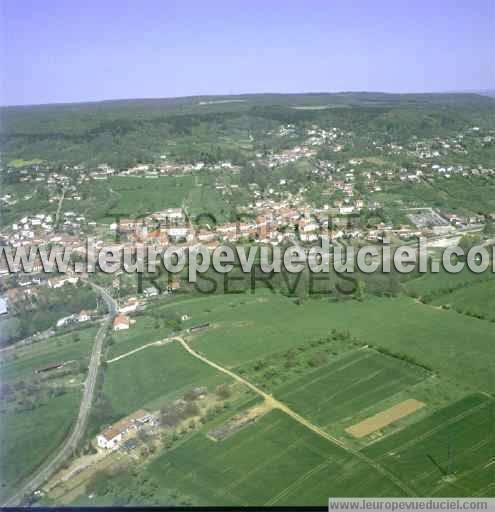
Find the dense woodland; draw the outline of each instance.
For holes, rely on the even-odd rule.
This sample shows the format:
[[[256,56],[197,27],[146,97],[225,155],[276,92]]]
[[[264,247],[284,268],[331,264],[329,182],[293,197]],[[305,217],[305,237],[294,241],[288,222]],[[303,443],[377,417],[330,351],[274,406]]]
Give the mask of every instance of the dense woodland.
[[[377,142],[402,142],[415,135],[423,137],[448,135],[468,125],[476,124],[482,127],[493,127],[495,116],[495,99],[474,94],[410,94],[404,95],[373,93],[340,93],[334,94],[267,95],[111,101],[96,103],[47,106],[7,107],[1,110],[2,123],[0,141],[7,162],[16,159],[40,159],[53,164],[96,164],[105,162],[118,168],[123,168],[136,163],[156,160],[162,152],[167,141],[175,141],[176,147],[168,151],[176,160],[213,162],[226,159],[241,165],[248,156],[242,148],[227,142],[250,135],[257,141],[257,135],[282,123],[293,123],[303,127],[315,123],[324,128],[335,127],[350,131],[366,139],[372,135]]]

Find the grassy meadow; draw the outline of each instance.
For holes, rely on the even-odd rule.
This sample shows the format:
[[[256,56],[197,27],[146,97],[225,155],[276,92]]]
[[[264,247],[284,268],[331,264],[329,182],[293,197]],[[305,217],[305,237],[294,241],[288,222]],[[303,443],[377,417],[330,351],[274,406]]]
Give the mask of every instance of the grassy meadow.
[[[209,317],[212,327],[193,339],[193,346],[215,361],[230,367],[234,367],[268,354],[297,346],[303,341],[325,335],[332,329],[348,331],[364,345],[368,344],[408,358],[448,378],[456,379],[468,389],[473,388],[486,391],[495,391],[495,361],[492,356],[495,339],[495,332],[490,322],[468,317],[464,315],[418,303],[411,298],[375,298],[364,301],[336,303],[323,300],[308,301],[299,306],[292,300],[282,296],[266,294],[259,296],[257,301],[247,303],[248,294],[244,296],[245,304],[231,307],[228,317],[213,310]],[[244,300],[237,297],[231,300],[234,304]],[[463,365],[459,364],[459,358],[462,354]]]
[[[77,416],[81,395],[80,389],[73,389],[63,395],[52,398],[46,403],[30,411],[18,412],[11,410],[0,414],[0,472],[1,476],[0,493],[0,499],[7,496],[42,463],[56,452],[57,448],[68,434]]]
[[[164,400],[177,397],[182,393],[195,386],[203,386],[212,387],[230,379],[190,356],[177,342],[162,346],[152,346],[130,356],[106,365],[103,391],[110,401],[113,416],[118,419],[127,415],[142,407],[158,408]]]

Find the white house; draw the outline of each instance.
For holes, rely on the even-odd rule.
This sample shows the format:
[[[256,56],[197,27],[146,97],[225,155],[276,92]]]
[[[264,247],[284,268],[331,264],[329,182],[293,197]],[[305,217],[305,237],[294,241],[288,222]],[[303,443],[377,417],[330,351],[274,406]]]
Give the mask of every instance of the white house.
[[[82,309],[78,316],[78,322],[85,322],[90,320],[91,318],[89,312]]]
[[[60,278],[48,279],[48,286],[51,288],[59,288],[63,286],[64,284],[69,283],[73,285],[77,284],[80,278],[76,277],[65,277]]]
[[[71,316],[64,317],[58,320],[56,324],[57,327],[62,327],[66,325],[68,325],[74,322],[75,320],[75,316],[73,315],[69,315]]]
[[[140,305],[139,301],[134,297],[130,297],[132,298],[129,298],[126,304],[119,308],[119,312],[125,314],[136,312],[138,308]]]
[[[123,433],[114,427],[111,426],[106,429],[101,434],[97,436],[97,443],[99,447],[106,449],[113,449],[117,448],[121,441],[123,437]]]
[[[153,423],[157,420],[154,416],[143,410],[139,410],[129,416],[106,428],[102,433],[97,436],[97,443],[99,447],[106,449],[112,450],[117,448],[127,434],[140,428],[147,423]]]
[[[158,296],[159,292],[159,291],[156,287],[152,286],[143,290],[143,293],[145,297],[151,297]]]

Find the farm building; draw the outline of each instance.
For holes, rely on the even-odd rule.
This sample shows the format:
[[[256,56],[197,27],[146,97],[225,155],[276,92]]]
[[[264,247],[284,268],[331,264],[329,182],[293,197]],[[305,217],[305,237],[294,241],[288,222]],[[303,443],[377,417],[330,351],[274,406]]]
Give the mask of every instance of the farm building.
[[[143,307],[139,300],[135,297],[130,297],[124,305],[119,308],[119,312],[124,314],[128,314],[133,313],[139,310],[139,309]]]
[[[97,442],[98,446],[102,448],[111,450],[117,448],[122,441],[123,433],[113,427],[109,427],[104,430],[101,434],[97,436]]]
[[[193,333],[194,332],[198,332],[206,329],[211,325],[207,322],[205,323],[199,324],[191,327],[189,330],[189,332]]]
[[[138,429],[147,423],[153,423],[155,420],[154,416],[143,410],[139,410],[129,416],[106,428],[101,434],[97,436],[97,443],[100,448],[111,450],[116,449],[123,441],[127,434]]]
[[[61,363],[55,363],[42,368],[37,369],[36,368],[35,373],[42,373],[50,371],[61,368],[66,364],[63,362],[59,362]]]
[[[129,329],[130,323],[130,318],[122,314],[118,314],[114,319],[113,322],[113,330],[116,331],[124,330]]]
[[[71,316],[64,317],[60,319],[56,322],[56,326],[59,327],[63,327],[68,325],[73,324],[78,321],[76,315],[69,315]]]

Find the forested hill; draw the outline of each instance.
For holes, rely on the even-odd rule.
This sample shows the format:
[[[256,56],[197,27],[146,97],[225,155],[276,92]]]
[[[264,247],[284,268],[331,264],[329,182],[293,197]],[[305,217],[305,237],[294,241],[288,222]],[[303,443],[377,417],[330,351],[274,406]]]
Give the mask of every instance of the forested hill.
[[[93,164],[104,162],[117,166],[125,166],[136,162],[155,160],[163,150],[163,140],[174,140],[185,143],[191,138],[200,138],[213,144],[225,135],[243,137],[256,134],[284,123],[309,124],[315,123],[322,127],[337,127],[365,135],[372,134],[378,138],[383,137],[399,142],[413,136],[426,137],[450,134],[470,124],[492,127],[495,123],[495,98],[474,94],[394,94],[361,92],[357,93],[264,94],[229,96],[205,96],[163,99],[143,99],[104,101],[100,102],[1,108],[0,140],[5,162],[15,159],[39,159],[50,163]]]

